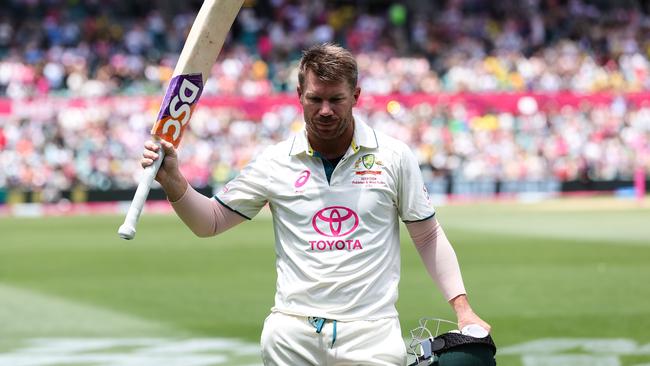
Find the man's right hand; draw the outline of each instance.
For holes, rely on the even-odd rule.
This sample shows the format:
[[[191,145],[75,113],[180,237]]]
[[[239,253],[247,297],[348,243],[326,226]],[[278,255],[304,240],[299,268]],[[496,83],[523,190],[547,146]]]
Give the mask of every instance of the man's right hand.
[[[172,144],[164,140],[160,140],[160,144],[165,153],[164,158],[155,178],[161,185],[168,197],[169,201],[174,202],[181,198],[187,189],[188,183],[180,171],[178,161],[176,150]],[[144,145],[143,157],[140,162],[143,168],[150,166],[159,156],[158,152],[161,147],[149,139]]]

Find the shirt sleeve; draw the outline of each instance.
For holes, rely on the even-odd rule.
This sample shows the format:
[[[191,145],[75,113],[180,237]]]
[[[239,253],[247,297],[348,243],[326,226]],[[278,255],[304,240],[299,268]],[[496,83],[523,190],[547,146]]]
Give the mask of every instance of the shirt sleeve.
[[[401,156],[399,170],[399,178],[397,186],[398,192],[397,202],[398,212],[401,218],[405,222],[413,222],[425,220],[434,216],[435,210],[431,204],[428,192],[425,186],[417,160],[414,155],[405,144]]]
[[[228,208],[245,218],[250,220],[263,208],[268,201],[268,185],[270,168],[270,159],[266,158],[267,153],[269,155],[268,148],[252,161],[241,171],[239,175],[225,185],[220,192],[215,195],[215,199]]]
[[[466,293],[457,257],[451,245],[442,228],[435,218],[428,220],[405,224],[417,250],[428,272],[439,288],[447,301]]]
[[[246,220],[213,199],[204,196],[188,185],[186,191],[180,199],[170,203],[177,214],[186,225],[199,237],[206,237],[216,235]]]

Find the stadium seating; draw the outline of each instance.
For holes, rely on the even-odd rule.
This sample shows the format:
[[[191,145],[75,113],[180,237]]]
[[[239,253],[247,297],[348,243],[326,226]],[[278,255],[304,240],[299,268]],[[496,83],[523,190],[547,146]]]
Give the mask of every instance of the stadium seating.
[[[362,103],[357,112],[375,127],[407,142],[417,153],[426,177],[473,181],[602,181],[632,178],[638,166],[650,173],[650,99],[646,93],[650,88],[648,9],[626,6],[626,2],[606,4],[606,9],[585,1],[559,2],[530,2],[451,1],[442,8],[414,8],[387,1],[384,8],[365,0],[359,10],[348,6],[277,0],[248,2],[236,21],[232,36],[212,71],[202,102],[181,149],[182,166],[196,187],[219,185],[233,176],[263,146],[279,140],[300,127],[300,113],[294,100],[295,64],[302,48],[317,42],[335,41],[349,47],[358,57],[362,93],[374,102]],[[153,10],[124,1],[92,2],[33,1],[13,0],[0,18],[0,187],[43,191],[44,200],[56,200],[60,191],[82,187],[101,190],[133,188],[140,172],[137,160],[194,13],[189,5]]]

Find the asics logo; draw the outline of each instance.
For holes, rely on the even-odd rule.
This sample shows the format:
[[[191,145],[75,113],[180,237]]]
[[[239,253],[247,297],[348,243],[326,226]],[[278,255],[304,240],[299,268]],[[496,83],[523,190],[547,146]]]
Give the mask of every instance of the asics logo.
[[[295,180],[294,186],[295,188],[299,188],[305,185],[305,184],[308,180],[311,174],[312,173],[308,170],[304,170],[304,172],[303,170],[296,181]]]

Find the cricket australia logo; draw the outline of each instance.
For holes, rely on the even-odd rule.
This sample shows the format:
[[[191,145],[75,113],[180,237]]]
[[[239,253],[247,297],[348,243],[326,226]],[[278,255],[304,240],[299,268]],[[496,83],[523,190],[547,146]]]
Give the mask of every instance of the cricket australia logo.
[[[377,178],[383,174],[384,164],[382,161],[377,159],[375,154],[370,153],[362,156],[357,159],[354,165],[355,175],[363,177],[362,181],[358,179],[353,180],[353,184],[360,185],[367,185],[367,183],[374,183],[379,182]]]
[[[375,155],[373,154],[367,154],[362,157],[362,162],[365,168],[369,170],[372,168],[375,162]]]

